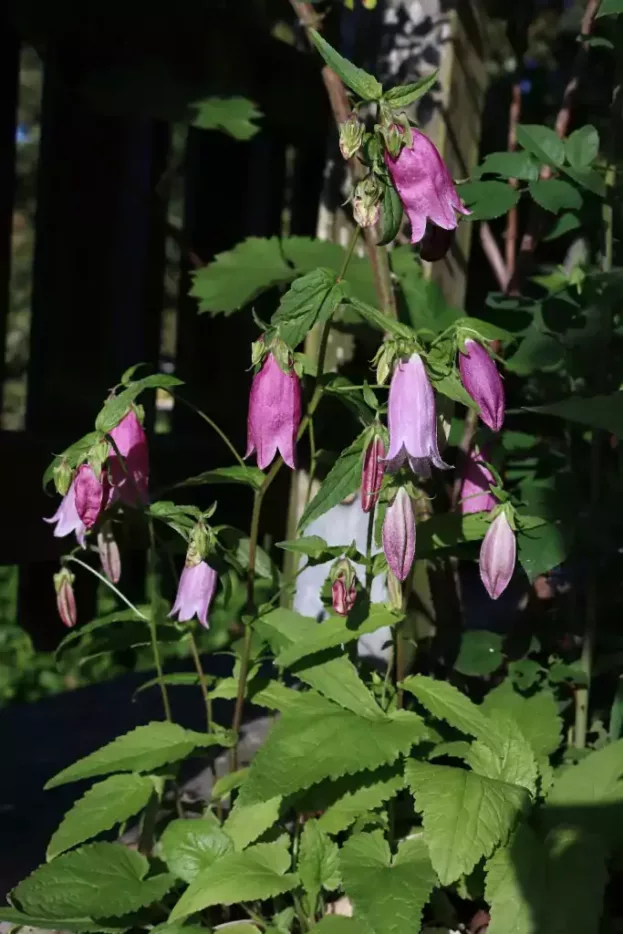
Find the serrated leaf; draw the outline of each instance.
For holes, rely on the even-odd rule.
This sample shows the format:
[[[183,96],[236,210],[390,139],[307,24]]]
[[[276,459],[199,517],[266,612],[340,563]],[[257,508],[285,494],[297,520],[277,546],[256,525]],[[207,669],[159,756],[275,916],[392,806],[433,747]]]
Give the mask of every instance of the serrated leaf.
[[[263,115],[253,102],[243,97],[209,97],[191,104],[197,113],[192,125],[202,129],[213,129],[220,130],[237,139],[246,141],[252,138],[259,131],[259,127],[253,122]]]
[[[96,418],[95,427],[98,432],[108,433],[116,427],[129,410],[132,404],[142,392],[148,389],[170,389],[184,384],[182,380],[170,374],[156,373],[133,382],[119,394],[108,399]]]
[[[330,270],[319,268],[295,280],[290,288],[283,297],[278,308],[272,317],[271,323],[278,327],[281,337],[292,350],[300,343],[315,324],[326,322],[334,312],[344,296],[343,290],[340,284],[336,282],[336,277]]]
[[[287,541],[280,542],[275,546],[290,552],[301,554],[316,558],[320,556],[330,548],[325,539],[317,535],[312,535]]]
[[[433,679],[427,676],[417,675],[406,678],[404,688],[416,697],[421,704],[436,718],[443,720],[459,731],[486,741],[495,730],[490,720],[479,707],[452,685],[447,682]]]
[[[194,275],[190,295],[199,300],[199,311],[232,313],[247,304],[261,292],[273,285],[289,281],[296,276],[296,270],[287,263],[283,255],[280,241],[275,237],[269,239],[259,238],[250,238],[238,244],[231,250],[217,255],[212,262],[198,270]]]
[[[168,921],[175,921],[214,905],[229,905],[244,901],[252,901],[269,899],[292,889],[299,883],[295,873],[289,873],[290,857],[287,847],[279,841],[274,843],[258,844],[243,851],[226,854],[198,875],[174,907]]]
[[[329,891],[336,889],[340,886],[341,882],[338,853],[338,847],[320,827],[316,820],[311,819],[306,822],[299,843],[297,870],[306,895],[308,914],[315,914],[318,897],[323,888]]]
[[[379,247],[390,243],[397,237],[401,225],[403,214],[403,207],[402,202],[398,193],[392,184],[386,184],[383,190],[382,207],[382,226],[380,238],[378,242]]]
[[[307,31],[309,36],[326,63],[342,80],[345,84],[365,101],[371,101],[378,100],[382,94],[382,85],[371,75],[354,65],[333,48],[316,30],[311,29]]]
[[[475,181],[464,183],[458,187],[459,194],[471,211],[470,220],[486,220],[496,218],[506,213],[518,203],[520,192],[505,183],[497,181]]]
[[[527,698],[515,691],[509,679],[487,694],[480,708],[488,716],[492,716],[494,712],[505,712],[513,718],[530,744],[537,758],[549,756],[557,750],[560,744],[562,723],[554,696],[549,690],[542,690]]]
[[[150,865],[143,855],[120,844],[110,843],[95,843],[61,855],[51,862],[40,867],[18,885],[12,892],[12,900],[26,913],[57,919],[76,917],[117,917],[134,911],[163,897],[172,887],[173,877],[166,874],[146,878]]]
[[[81,843],[92,838],[135,815],[146,806],[154,792],[154,784],[151,778],[133,774],[114,775],[95,785],[84,794],[65,815],[62,822],[50,840],[46,854],[48,860]]]
[[[310,930],[317,934],[368,934],[368,929],[360,919],[336,914],[333,915],[327,914],[316,924]]]
[[[383,96],[386,101],[390,104],[392,108],[397,109],[406,107],[413,103],[425,94],[437,83],[438,77],[438,68],[436,70],[420,79],[416,82],[397,86],[386,91]]]
[[[265,479],[265,475],[258,467],[234,465],[227,467],[221,467],[206,471],[175,484],[171,489],[214,484],[241,484],[249,486],[255,490],[259,490]]]
[[[196,748],[202,748],[214,745],[231,745],[233,739],[223,734],[205,734],[185,729],[173,723],[155,721],[146,725],[138,727],[63,770],[47,782],[45,788],[49,789],[70,782],[116,772],[138,771],[142,772],[151,771],[163,765],[186,757]]]
[[[358,437],[350,446],[344,449],[327,475],[315,496],[305,509],[299,521],[298,527],[301,532],[313,521],[324,514],[358,489],[361,481],[362,458],[368,432],[364,431]]]
[[[514,719],[504,712],[493,712],[490,718],[494,726],[494,737],[490,740],[479,740],[471,744],[467,764],[480,775],[527,788],[531,795],[535,796],[538,771],[534,754],[530,745]]]
[[[413,329],[401,323],[373,306],[361,301],[352,295],[350,299],[350,304],[361,316],[366,321],[382,332],[386,332],[398,339],[402,338],[408,340],[413,338]]]
[[[524,788],[484,777],[459,768],[432,765],[411,760],[406,764],[405,777],[414,794],[416,810],[422,813],[425,833],[432,864],[443,886],[449,885],[463,875],[469,874],[480,859],[491,855],[496,846],[506,841],[516,821],[529,802],[529,794]]]
[[[117,922],[115,919],[97,920],[90,918],[70,918],[52,919],[48,917],[40,917],[25,913],[9,907],[0,906],[0,922],[5,922],[14,927],[73,932],[77,934],[121,934],[134,926],[134,921],[121,918]]]
[[[471,630],[465,632],[462,637],[458,656],[454,664],[454,669],[462,674],[469,676],[482,676],[491,674],[499,668],[502,663],[502,638],[499,634],[484,630]]]
[[[579,169],[585,168],[591,165],[598,156],[600,143],[598,132],[594,126],[590,125],[586,125],[571,133],[565,144],[567,159],[574,168]]]
[[[329,778],[334,778],[391,763],[400,755],[425,738],[428,733],[421,719],[409,711],[398,711],[391,716],[384,716],[375,720],[359,716],[313,693],[302,695],[299,707],[285,712],[272,728],[265,742],[253,760],[248,778],[240,792],[241,804],[267,800],[279,794],[286,796]]]
[[[517,125],[517,140],[520,145],[539,159],[542,163],[555,166],[561,166],[565,158],[565,144],[552,129],[541,125]]]
[[[477,177],[489,173],[494,173],[507,178],[529,181],[537,180],[539,176],[539,167],[529,153],[524,151],[517,152],[497,152],[488,154],[473,176]]]
[[[223,826],[224,830],[233,842],[236,850],[242,850],[268,830],[278,820],[282,799],[281,794],[264,801],[247,805],[241,804],[238,797]]]
[[[533,411],[554,416],[591,427],[603,429],[612,433],[619,439],[623,439],[623,392],[616,392],[609,395],[603,395],[588,397],[573,396],[555,403],[528,408],[527,411]]]
[[[344,793],[324,811],[318,821],[319,826],[329,834],[337,834],[347,829],[359,816],[380,806],[386,801],[394,797],[404,785],[402,771],[395,767],[384,767],[376,771],[355,776],[352,781],[361,780],[360,786]]]
[[[530,183],[529,188],[532,198],[542,207],[546,210],[555,213],[568,209],[579,210],[582,206],[582,197],[578,190],[570,184],[560,179],[551,178],[549,179],[541,179]]]
[[[574,180],[580,186],[603,198],[606,194],[606,187],[604,175],[592,168],[574,168],[570,166],[565,166],[561,168],[565,174]]]
[[[569,553],[571,546],[570,536],[564,526],[547,522],[538,528],[532,529],[528,532],[521,532],[517,535],[518,559],[528,578],[532,582],[539,576],[563,564]]]
[[[345,891],[353,903],[356,917],[361,917],[374,934],[419,934],[422,912],[437,881],[427,851],[426,845],[422,835],[402,841],[392,863],[389,846],[381,831],[352,835],[340,850],[340,861]]]
[[[95,431],[87,434],[64,450],[61,454],[57,455],[43,474],[42,483],[44,490],[53,478],[54,468],[64,460],[73,468],[77,466],[85,459],[90,449],[100,438],[100,433]]]
[[[542,842],[528,825],[521,824],[505,846],[498,848],[486,865],[485,899],[489,905],[490,917],[489,934],[535,934],[540,928],[540,920],[545,900],[546,878],[546,860]]]
[[[216,821],[203,818],[195,819],[175,819],[168,824],[160,840],[159,846],[163,858],[169,870],[178,878],[190,884],[200,872],[207,868],[224,855],[234,851],[233,842]]]

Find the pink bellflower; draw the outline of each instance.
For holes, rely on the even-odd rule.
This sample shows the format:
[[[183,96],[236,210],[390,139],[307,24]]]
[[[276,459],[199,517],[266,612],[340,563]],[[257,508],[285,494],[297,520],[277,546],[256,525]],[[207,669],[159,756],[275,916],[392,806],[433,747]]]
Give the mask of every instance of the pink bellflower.
[[[414,560],[416,532],[414,514],[410,498],[405,489],[401,487],[393,501],[388,508],[383,524],[382,535],[383,550],[390,569],[398,580],[404,581],[408,575]]]
[[[466,339],[464,352],[459,353],[459,368],[462,382],[465,389],[480,408],[480,418],[491,430],[498,432],[502,427],[505,415],[505,394],[503,384],[495,363],[485,348],[478,342],[471,339]]]
[[[497,506],[498,501],[495,495],[490,491],[490,486],[495,484],[495,479],[486,464],[487,455],[485,450],[481,451],[476,447],[472,447],[467,457],[463,463],[460,496],[461,513],[464,515],[483,512],[490,512]]]
[[[55,514],[50,518],[45,518],[44,521],[48,523],[55,523],[55,528],[53,533],[55,537],[63,537],[74,532],[78,543],[85,548],[84,541],[86,528],[79,515],[76,507],[75,478],[71,483],[67,493],[63,498]]]
[[[109,459],[110,473],[114,497],[129,505],[145,504],[148,498],[149,460],[147,437],[135,411],[131,409],[110,433],[125,463],[121,463],[116,451],[112,447]]]
[[[492,521],[482,542],[479,559],[479,566],[481,579],[490,597],[495,600],[502,594],[510,582],[515,568],[517,547],[515,535],[505,512],[501,511]]]
[[[400,361],[394,370],[389,390],[388,419],[390,443],[387,459],[389,470],[395,473],[407,459],[412,471],[424,477],[430,477],[430,463],[441,469],[450,469],[442,459],[438,450],[436,412],[434,394],[421,356],[415,352],[409,359]]]
[[[75,488],[75,504],[78,515],[86,529],[93,527],[108,504],[110,491],[106,470],[102,470],[99,479],[92,467],[84,462],[77,470],[74,482]]]
[[[245,457],[249,457],[253,452],[257,452],[257,461],[259,468],[263,470],[270,465],[278,451],[289,468],[295,469],[295,451],[296,439],[301,417],[301,391],[299,378],[293,369],[284,372],[273,355],[269,353],[266,357],[259,372],[254,376],[250,393],[248,417],[247,446]]]
[[[217,585],[217,572],[202,560],[197,563],[186,564],[180,577],[176,599],[170,615],[172,617],[176,615],[180,622],[188,622],[196,615],[202,626],[209,629],[208,613]]]

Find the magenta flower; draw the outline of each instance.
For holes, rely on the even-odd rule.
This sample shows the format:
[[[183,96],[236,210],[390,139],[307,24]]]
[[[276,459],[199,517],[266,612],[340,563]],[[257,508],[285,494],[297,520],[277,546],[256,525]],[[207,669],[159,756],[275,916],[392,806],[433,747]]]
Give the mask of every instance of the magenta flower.
[[[491,599],[497,599],[507,587],[512,577],[516,561],[516,539],[505,512],[500,512],[490,525],[482,542],[479,559],[480,577]]]
[[[454,230],[457,226],[456,211],[467,216],[471,213],[461,201],[449,172],[441,156],[429,138],[418,130],[412,129],[412,145],[403,147],[398,156],[394,158],[386,151],[385,160],[410,222],[412,231],[411,242],[418,243],[423,239],[428,219],[438,226],[446,230]]]
[[[63,498],[55,514],[50,518],[43,518],[46,523],[55,523],[55,528],[53,533],[55,537],[63,537],[75,531],[77,541],[84,548],[85,527],[76,509],[75,486],[75,478],[70,485],[68,492]]]
[[[246,458],[256,450],[258,467],[263,470],[272,462],[278,450],[287,466],[295,469],[295,444],[301,416],[301,391],[298,377],[292,368],[288,373],[282,370],[272,353],[269,352],[260,370],[253,379],[249,403]]]
[[[78,515],[86,529],[90,529],[97,521],[101,513],[107,507],[109,496],[109,487],[106,473],[103,469],[99,479],[89,464],[83,462],[78,469],[74,480],[75,494],[75,506]]]
[[[490,485],[495,483],[494,477],[485,462],[486,458],[485,451],[481,452],[477,447],[473,447],[464,461],[462,471],[462,481],[460,493],[461,511],[463,515],[482,512],[489,512],[496,507],[498,500],[490,490]]]
[[[404,581],[408,575],[414,560],[416,531],[414,515],[410,498],[405,489],[401,487],[392,503],[387,510],[382,529],[383,550],[390,569],[398,580]]]
[[[132,408],[110,433],[125,463],[125,470],[116,452],[112,449],[109,458],[110,471],[114,497],[118,497],[127,505],[137,505],[146,503],[148,498],[149,466],[149,456],[146,434],[134,410]]]
[[[468,338],[465,342],[465,351],[459,354],[459,366],[461,378],[464,388],[480,408],[480,418],[486,425],[494,431],[499,431],[503,425],[505,414],[505,396],[503,384],[495,363],[486,350],[480,343]]]
[[[195,615],[205,628],[209,628],[207,614],[214,595],[217,583],[217,572],[204,561],[198,563],[185,566],[180,577],[176,599],[170,615],[172,618],[176,614],[180,622],[190,621]]]
[[[361,503],[364,513],[370,513],[377,503],[383,479],[385,466],[384,462],[385,448],[382,438],[377,435],[372,440],[367,447],[364,455],[363,462],[361,488]]]
[[[389,390],[388,419],[390,445],[387,457],[390,471],[394,472],[400,468],[407,458],[412,471],[424,477],[430,476],[430,462],[441,469],[450,467],[440,457],[437,439],[437,424],[434,394],[420,354],[414,353],[407,361],[401,360],[394,370]]]

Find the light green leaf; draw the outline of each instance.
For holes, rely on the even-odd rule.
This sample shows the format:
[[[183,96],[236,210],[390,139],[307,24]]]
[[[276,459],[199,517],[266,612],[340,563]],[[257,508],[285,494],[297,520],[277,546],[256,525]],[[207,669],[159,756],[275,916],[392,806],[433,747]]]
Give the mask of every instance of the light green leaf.
[[[293,873],[289,873],[290,855],[286,846],[280,841],[274,843],[257,844],[243,851],[226,854],[206,869],[199,873],[174,907],[168,921],[176,921],[214,905],[229,905],[244,901],[254,901],[272,898],[296,887],[299,878]]]
[[[234,851],[233,842],[216,821],[205,818],[177,819],[170,822],[166,828],[160,840],[160,850],[169,870],[178,878],[190,884],[200,872],[207,868],[224,855]]]
[[[115,921],[115,919],[97,920],[90,918],[70,918],[52,919],[48,917],[40,917],[25,913],[9,907],[0,906],[0,922],[6,922],[15,928],[25,928],[75,932],[75,934],[121,934],[133,926],[133,922],[126,918]]]
[[[539,175],[539,167],[529,153],[524,151],[517,152],[496,152],[487,155],[482,163],[474,174],[475,178],[488,173],[494,173],[507,178],[514,178],[527,181],[537,180]]]
[[[315,324],[326,322],[334,312],[344,296],[342,287],[336,280],[335,274],[326,269],[319,268],[295,280],[283,297],[278,308],[271,318],[271,323],[279,328],[279,334],[292,350],[300,343]]]
[[[565,533],[565,528],[550,522],[526,532],[521,531],[517,536],[518,554],[519,561],[531,582],[539,576],[562,564],[567,557],[571,546],[569,535]]]
[[[479,413],[480,410],[477,404],[466,391],[460,380],[459,375],[455,370],[448,374],[438,377],[435,374],[431,375],[431,380],[433,387],[437,393],[440,393],[455,401],[460,403],[473,410]],[[418,545],[418,555],[419,553],[419,543]]]
[[[296,276],[296,271],[285,260],[279,240],[274,237],[269,239],[259,238],[250,238],[238,244],[234,249],[217,255],[212,262],[198,270],[194,275],[190,295],[199,300],[198,311],[222,312],[230,314],[247,304],[260,293],[271,286],[289,281]]]
[[[384,98],[394,109],[398,109],[406,107],[413,103],[425,94],[434,86],[438,79],[438,69],[435,69],[432,73],[420,79],[416,82],[397,86],[388,90],[383,94]]]
[[[280,682],[276,681],[269,681],[268,684],[264,684],[257,692],[251,685],[250,694],[250,699],[253,704],[274,710],[283,711],[299,705],[300,699],[300,693],[292,688],[289,688]]]
[[[250,466],[232,465],[234,466],[216,468],[186,479],[174,485],[171,489],[199,486],[213,484],[241,484],[250,486],[255,490],[259,490],[265,479],[265,475],[259,468]]]
[[[321,537],[316,535],[312,535],[278,543],[276,546],[290,552],[306,555],[310,557],[317,558],[329,550],[328,543]]]
[[[549,690],[542,690],[527,698],[515,691],[510,680],[508,679],[487,694],[480,709],[489,717],[495,712],[506,712],[516,721],[523,734],[530,744],[537,758],[549,756],[557,750],[560,744],[562,723],[554,696]]]
[[[520,195],[519,191],[505,183],[497,181],[473,181],[458,186],[459,195],[471,210],[470,220],[486,220],[496,218],[506,213],[518,203]]]
[[[481,775],[526,788],[533,797],[536,793],[538,773],[535,757],[531,747],[514,719],[504,712],[493,712],[490,718],[494,726],[495,732],[492,740],[483,739],[473,743],[466,761],[473,770]]]
[[[456,320],[455,325],[456,329],[473,330],[481,339],[489,341],[501,341],[513,339],[514,335],[509,331],[491,322],[472,317],[461,317]]]
[[[354,904],[355,917],[363,919],[374,934],[419,934],[422,912],[437,881],[435,873],[431,865],[423,835],[402,841],[392,863],[389,846],[381,831],[352,835],[340,850],[340,862],[345,892]]]
[[[586,125],[571,133],[565,144],[567,158],[573,167],[577,169],[585,168],[591,165],[597,157],[599,153],[600,142],[598,132],[594,126],[590,125]]]
[[[545,242],[550,242],[580,227],[581,223],[580,219],[576,215],[569,213],[558,216],[548,235],[543,238]]]
[[[541,125],[518,125],[517,130],[517,140],[520,145],[539,159],[542,163],[555,166],[561,166],[565,158],[565,144],[552,129]]]
[[[281,794],[267,800],[246,805],[240,803],[240,798],[237,799],[223,826],[224,830],[233,842],[236,850],[243,850],[271,827],[278,820],[282,798]]]
[[[96,418],[95,427],[98,432],[108,433],[114,429],[128,412],[132,404],[143,391],[150,389],[170,389],[177,386],[183,385],[183,381],[173,375],[161,373],[156,373],[133,382],[123,391],[107,400]]]
[[[551,415],[594,428],[602,429],[612,433],[619,439],[623,439],[623,392],[617,392],[607,395],[603,395],[588,397],[573,396],[555,403],[534,407],[527,408],[527,410]]]
[[[416,697],[421,704],[437,719],[443,720],[459,731],[486,741],[495,730],[490,720],[482,710],[450,683],[421,675],[417,675],[406,678],[404,688]]]
[[[39,867],[13,890],[11,897],[16,906],[27,913],[53,919],[95,917],[105,918],[118,917],[160,900],[173,885],[173,877],[165,873],[147,878],[149,863],[143,855],[120,844],[110,843],[94,843],[61,855],[49,863]]]
[[[541,179],[530,183],[529,188],[532,198],[542,207],[546,210],[555,213],[568,209],[579,210],[582,206],[582,197],[578,190],[570,184],[560,179],[551,178],[549,179]]]
[[[259,127],[253,122],[263,115],[253,102],[243,97],[208,97],[191,105],[198,111],[192,125],[202,129],[214,129],[223,131],[236,139],[245,141],[250,139],[259,131]]]
[[[316,909],[318,897],[323,888],[330,891],[338,888],[341,883],[338,854],[338,847],[319,826],[318,821],[311,819],[306,822],[300,840],[297,870],[306,894],[308,913],[314,914]]]
[[[308,34],[326,63],[342,80],[346,85],[365,101],[371,101],[378,100],[381,96],[383,91],[382,86],[372,75],[357,67],[341,55],[314,29],[309,29]]]
[[[499,634],[484,630],[471,630],[464,633],[462,637],[459,653],[454,665],[454,669],[462,674],[469,676],[481,676],[490,674],[499,668],[502,662],[502,638]]]
[[[135,815],[146,806],[155,790],[154,782],[151,778],[133,774],[114,775],[95,785],[84,794],[65,815],[62,822],[52,837],[47,848],[46,858],[50,860],[59,854],[105,831]]]
[[[138,771],[145,772],[186,757],[196,748],[202,748],[214,745],[231,745],[233,738],[224,734],[205,734],[185,729],[173,723],[156,721],[138,727],[63,770],[47,782],[45,788],[49,789],[70,782],[116,772]]]
[[[64,450],[61,454],[57,455],[43,474],[42,483],[44,491],[53,478],[54,470],[62,461],[66,461],[70,467],[75,468],[85,460],[90,449],[100,438],[100,433],[95,431],[89,433]]]
[[[329,834],[336,834],[345,830],[361,815],[381,806],[384,802],[395,796],[404,785],[404,780],[401,771],[395,766],[391,768],[385,767],[369,773],[361,773],[362,784],[358,788],[346,792],[325,810],[318,821],[319,826]]]
[[[596,18],[597,18],[609,15],[617,15],[623,12],[623,0],[602,0],[602,1],[596,14]]]
[[[350,305],[369,323],[382,332],[386,332],[398,339],[403,338],[407,340],[413,338],[413,330],[409,327],[401,323],[373,306],[361,301],[353,296],[350,299]]]
[[[343,450],[323,482],[315,496],[305,509],[299,521],[299,531],[301,532],[313,521],[341,502],[345,498],[358,490],[361,480],[362,460],[365,443],[368,436],[365,430],[350,446]]]
[[[486,865],[485,899],[488,903],[491,917],[488,934],[537,934],[545,901],[546,879],[546,860],[542,842],[528,825],[521,824],[506,845],[498,848]]]
[[[498,845],[506,841],[518,818],[529,802],[529,794],[524,788],[484,777],[460,768],[432,765],[411,760],[406,764],[405,777],[414,794],[416,809],[423,814],[423,823],[432,864],[443,886],[448,885],[470,872],[483,856],[488,857]]]
[[[316,924],[310,929],[315,934],[368,934],[367,926],[359,919],[335,914],[337,915],[326,915]]]
[[[544,916],[538,931],[545,931],[549,934],[567,934],[575,929],[586,934],[599,934],[601,917],[604,909],[604,896],[608,875],[606,863],[607,854],[605,841],[597,835],[566,827],[554,829],[547,837],[545,843],[547,854],[547,889]]]

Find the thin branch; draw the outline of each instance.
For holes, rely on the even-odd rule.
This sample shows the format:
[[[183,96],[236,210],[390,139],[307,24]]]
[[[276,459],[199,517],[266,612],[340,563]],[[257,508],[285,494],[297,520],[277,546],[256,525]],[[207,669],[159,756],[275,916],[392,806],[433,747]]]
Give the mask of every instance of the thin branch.
[[[479,234],[482,248],[488,260],[499,286],[502,291],[505,290],[508,280],[507,269],[504,259],[489,225],[486,221],[482,221],[479,226]]]
[[[516,264],[518,227],[518,210],[516,205],[510,209],[507,216],[505,238],[506,270],[506,279],[503,287],[505,290],[509,281],[514,277]],[[508,148],[509,153],[515,151],[517,146],[517,126],[520,120],[521,108],[521,86],[516,82],[512,89],[511,103],[509,113]],[[509,180],[509,185],[515,190],[518,186],[518,180],[513,178]]]

